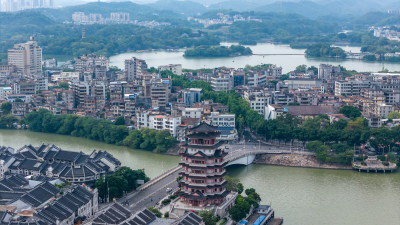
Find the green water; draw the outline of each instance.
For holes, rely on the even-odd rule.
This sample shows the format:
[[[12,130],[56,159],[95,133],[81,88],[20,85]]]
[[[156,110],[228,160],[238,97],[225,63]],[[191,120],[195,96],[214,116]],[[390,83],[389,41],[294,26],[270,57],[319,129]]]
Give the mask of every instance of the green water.
[[[272,204],[277,216],[284,217],[284,225],[400,225],[400,173],[386,174],[368,174],[342,170],[328,170],[257,165],[251,165],[247,167],[234,167],[228,169],[229,174],[239,178],[246,187],[253,187],[260,193],[263,204]],[[133,150],[123,147],[110,145],[85,139],[66,136],[11,130],[0,130],[0,144],[17,148],[30,143],[36,146],[45,143],[54,144],[64,149],[89,153],[94,149],[107,150],[120,160],[122,164],[135,169],[144,168],[149,177],[155,177],[163,171],[176,165],[180,161],[179,157],[163,155],[137,150]]]

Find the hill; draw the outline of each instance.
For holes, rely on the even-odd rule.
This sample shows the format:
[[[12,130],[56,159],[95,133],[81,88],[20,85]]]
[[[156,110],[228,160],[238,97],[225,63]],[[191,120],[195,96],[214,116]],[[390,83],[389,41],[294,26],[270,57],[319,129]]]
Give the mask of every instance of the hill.
[[[143,21],[144,20],[156,20],[160,22],[168,22],[180,24],[185,22],[186,17],[180,14],[174,12],[163,10],[159,10],[149,6],[150,5],[144,5],[138,4],[131,2],[92,2],[87,4],[72,6],[65,7],[58,9],[37,9],[36,11],[40,12],[58,22],[71,21],[73,12],[84,12],[85,14],[94,13],[100,14],[104,17],[109,17],[111,12],[126,12],[130,14],[130,19]]]
[[[166,0],[160,0],[156,2],[151,4],[149,4],[145,5],[161,11],[165,10],[184,15],[188,16],[192,16],[204,13],[208,10],[204,5],[196,2],[190,1],[167,0]]]

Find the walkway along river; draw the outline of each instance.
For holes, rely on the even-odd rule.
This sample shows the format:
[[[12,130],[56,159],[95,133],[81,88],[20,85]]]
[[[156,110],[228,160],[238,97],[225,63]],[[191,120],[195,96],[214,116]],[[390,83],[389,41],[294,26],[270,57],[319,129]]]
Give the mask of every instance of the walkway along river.
[[[232,167],[228,169],[230,175],[239,178],[246,187],[254,187],[261,195],[264,204],[272,204],[277,216],[284,217],[286,225],[377,225],[383,224],[388,225],[398,225],[400,220],[400,173],[386,174],[373,174],[359,173],[349,170],[336,170],[297,168],[257,165],[252,165],[245,167]],[[123,165],[136,169],[144,168],[149,177],[154,177],[178,164],[180,157],[157,154],[110,145],[81,138],[17,130],[0,130],[0,144],[17,148],[21,147],[25,144],[32,144],[36,146],[42,143],[54,144],[66,150],[82,151],[88,153],[95,149],[107,150],[120,160]]]

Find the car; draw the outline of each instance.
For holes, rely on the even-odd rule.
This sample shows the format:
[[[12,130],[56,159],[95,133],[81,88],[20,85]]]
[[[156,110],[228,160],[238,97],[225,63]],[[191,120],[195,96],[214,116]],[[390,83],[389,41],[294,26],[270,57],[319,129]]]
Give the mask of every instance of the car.
[[[166,192],[168,193],[172,191],[172,188],[166,188]]]

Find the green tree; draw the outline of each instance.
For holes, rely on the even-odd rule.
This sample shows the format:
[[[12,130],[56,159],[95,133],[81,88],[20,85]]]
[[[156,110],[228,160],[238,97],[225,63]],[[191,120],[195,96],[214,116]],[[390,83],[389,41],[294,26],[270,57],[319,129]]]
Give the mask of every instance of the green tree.
[[[227,181],[226,188],[226,189],[230,191],[237,192],[240,194],[243,192],[243,185],[238,178],[231,177],[229,176],[225,176],[225,180]]]
[[[65,89],[65,90],[69,90],[69,83],[67,82],[60,82],[59,85],[59,87]]]
[[[393,119],[391,120],[396,119],[400,119],[400,112],[396,111],[392,111],[394,112],[390,112],[388,115],[388,119]]]
[[[206,225],[215,225],[217,221],[217,218],[212,210],[201,210],[199,213],[199,215],[202,219],[205,224]]]
[[[161,218],[162,217],[162,213],[156,208],[154,207],[150,207],[147,209],[156,215],[156,217]]]
[[[14,123],[18,122],[18,120],[16,116],[11,114],[0,115],[0,129],[10,129],[14,127]]]
[[[125,121],[124,117],[120,116],[122,117],[118,117],[115,121],[114,124],[117,125],[125,125]]]
[[[341,113],[345,115],[347,117],[353,119],[359,117],[363,116],[362,115],[360,111],[357,107],[353,106],[351,106],[345,105],[347,106],[343,106],[339,111],[339,113]]]
[[[303,64],[304,65],[300,65],[296,67],[295,72],[300,73],[305,73],[307,69],[307,66]]]
[[[3,104],[2,102],[1,108],[1,112],[2,110],[3,114],[7,114],[11,113],[12,107],[12,103],[8,102],[4,102]]]

